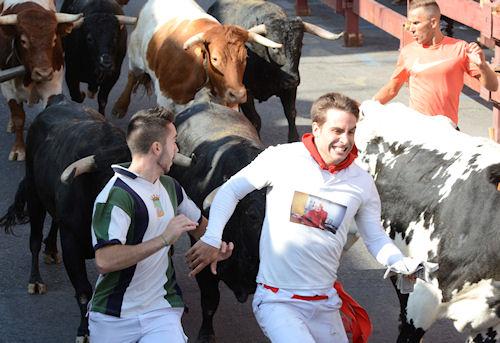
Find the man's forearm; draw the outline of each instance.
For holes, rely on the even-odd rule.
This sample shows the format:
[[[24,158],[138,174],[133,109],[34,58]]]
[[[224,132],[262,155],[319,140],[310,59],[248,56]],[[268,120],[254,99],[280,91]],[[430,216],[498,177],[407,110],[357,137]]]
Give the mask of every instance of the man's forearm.
[[[96,256],[95,262],[99,273],[103,274],[124,269],[134,265],[165,247],[167,244],[166,240],[160,236],[136,245],[124,245],[120,244],[107,246],[97,250],[95,254]]]
[[[494,92],[494,91],[498,90],[498,80],[497,75],[492,69],[486,61],[483,65],[479,66],[480,74],[480,81],[482,86],[489,90]]]
[[[189,232],[190,236],[194,238],[195,240],[199,240],[201,236],[205,233],[208,222],[206,218],[202,215],[202,217],[200,223],[195,230],[193,230]]]
[[[387,85],[385,85],[385,86],[381,88],[373,98],[373,100],[378,100],[381,104],[385,104],[394,98],[397,94],[397,92],[393,90],[391,86]]]

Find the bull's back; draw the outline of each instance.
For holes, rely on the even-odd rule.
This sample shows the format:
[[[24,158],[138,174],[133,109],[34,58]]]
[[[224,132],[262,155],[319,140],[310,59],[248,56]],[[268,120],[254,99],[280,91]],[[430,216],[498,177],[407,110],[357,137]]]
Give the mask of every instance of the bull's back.
[[[173,32],[183,22],[199,19],[207,19],[212,21],[216,21],[213,17],[207,14],[196,2],[189,0],[170,1],[160,0],[150,0],[144,6],[140,12],[136,26],[130,37],[128,52],[131,67],[136,68],[150,72],[146,58],[146,54],[149,44],[156,32],[162,31],[155,39],[164,38],[167,32]]]
[[[218,0],[209,8],[208,12],[224,24],[232,24],[241,26],[248,29],[258,24],[262,24],[266,19],[279,18],[283,19],[287,17],[281,8],[277,5],[273,3],[261,0],[245,0],[241,1],[237,0]]]
[[[175,120],[178,133],[179,146],[191,152],[195,150],[200,145],[204,143],[214,142],[226,137],[238,137],[255,145],[263,148],[263,145],[254,126],[248,120],[243,114],[221,105],[210,102],[204,102],[202,103],[196,103],[177,115]]]

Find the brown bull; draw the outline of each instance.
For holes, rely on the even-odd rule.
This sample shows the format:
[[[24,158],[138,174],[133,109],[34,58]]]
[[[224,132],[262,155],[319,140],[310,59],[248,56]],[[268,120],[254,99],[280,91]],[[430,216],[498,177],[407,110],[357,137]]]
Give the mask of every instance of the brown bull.
[[[11,118],[7,130],[16,134],[15,141],[9,155],[9,160],[25,160],[25,148],[23,136],[25,117],[23,102],[35,103],[40,102],[45,105],[49,96],[61,93],[62,89],[63,65],[63,51],[60,37],[72,30],[75,21],[79,19],[82,15],[69,15],[55,12],[54,2],[50,0],[38,0],[36,1],[8,1],[3,4],[3,10],[0,17],[0,45],[3,49],[0,53],[0,69],[5,69],[17,66],[23,65],[26,71],[24,75],[5,82],[0,85],[0,89],[6,100],[11,112]]]
[[[248,30],[232,25],[222,25],[214,18],[206,13],[192,0],[180,0],[175,2],[160,0],[149,0],[142,9],[135,29],[131,35],[128,50],[130,72],[127,85],[113,109],[114,115],[123,116],[126,112],[129,104],[132,90],[141,82],[153,82],[159,105],[169,107],[175,104],[185,104],[194,98],[195,94],[205,86],[218,101],[227,106],[234,107],[246,101],[246,90],[242,82],[243,75],[246,64],[246,53],[245,42],[252,41],[277,49],[282,46],[258,34],[258,30]]]

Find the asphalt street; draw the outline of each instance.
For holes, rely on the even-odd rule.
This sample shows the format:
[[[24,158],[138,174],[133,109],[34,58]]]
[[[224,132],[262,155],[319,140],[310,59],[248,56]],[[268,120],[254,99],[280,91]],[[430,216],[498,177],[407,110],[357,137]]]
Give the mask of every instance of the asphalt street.
[[[46,265],[41,262],[41,273],[48,286],[48,293],[43,295],[28,295],[27,288],[31,260],[28,243],[29,235],[29,225],[16,227],[15,236],[0,233],[0,342],[8,343],[29,342],[73,342],[79,320],[79,314],[72,287],[62,265]],[[399,42],[391,36],[363,21],[360,26],[364,36],[364,46],[356,48],[343,47],[341,41],[330,42],[306,34],[300,66],[301,82],[298,91],[297,105],[298,113],[297,124],[300,134],[308,132],[310,126],[309,111],[311,104],[318,96],[330,91],[340,91],[360,101],[371,98],[390,76],[397,59]],[[374,328],[371,343],[396,342],[399,308],[396,296],[389,281],[382,279],[384,270],[367,252],[362,243],[358,241],[343,258],[339,276],[345,287],[369,312]],[[214,321],[218,342],[266,342],[251,313],[251,298],[246,304],[239,304],[231,292],[223,285],[221,303]],[[14,136],[5,132],[9,114],[4,97],[0,97],[0,215],[4,214],[13,200],[17,186],[24,173],[24,163],[8,161],[8,155]],[[175,255],[176,272],[189,310],[183,320],[185,330],[191,341],[195,339],[200,323],[199,293],[195,281],[187,277],[188,270],[182,257],[189,243],[186,236],[177,243]],[[487,106],[473,92],[465,92],[461,97],[459,127],[465,132],[473,135],[486,136],[491,122],[491,108]],[[287,124],[278,98],[274,98],[256,106],[263,119],[262,139],[267,146],[286,142]],[[156,103],[154,97],[149,98],[141,92],[133,97],[128,116],[119,120],[111,117],[110,110],[125,83],[128,64],[125,60],[119,82],[112,91],[108,108],[107,118],[124,129],[132,112],[152,106]],[[304,19],[335,32],[342,31],[344,23],[343,17],[336,14],[318,0],[310,0],[312,15]],[[450,322],[442,321],[434,325],[426,337],[426,342],[451,343],[463,341],[463,337],[456,332]],[[137,15],[143,1],[131,1],[125,8],[128,15]],[[277,0],[290,15],[295,15],[293,1]],[[34,107],[27,109],[27,127],[41,109]],[[92,261],[87,261],[91,283],[95,283],[96,272]],[[475,33],[459,27],[458,33],[475,40]],[[395,101],[407,103],[407,90],[403,89]],[[97,108],[96,101],[85,99],[85,105]],[[201,5],[206,9],[212,0],[202,0]],[[46,229],[50,223],[47,218]]]

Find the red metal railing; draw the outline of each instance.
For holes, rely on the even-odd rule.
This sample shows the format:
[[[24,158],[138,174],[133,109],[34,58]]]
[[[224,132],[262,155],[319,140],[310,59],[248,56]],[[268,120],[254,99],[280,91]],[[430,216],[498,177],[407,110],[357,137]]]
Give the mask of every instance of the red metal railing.
[[[359,30],[359,21],[360,17],[387,32],[400,40],[402,46],[412,41],[412,37],[404,28],[406,17],[374,0],[323,0],[321,1],[345,17],[345,46],[361,46],[363,37]],[[494,49],[494,57],[492,63],[495,67],[500,65],[500,15],[498,8],[488,2],[481,4],[472,0],[436,0],[440,7],[442,14],[458,22],[477,30],[481,33],[481,42],[487,42],[490,47]],[[479,93],[482,98],[493,103],[493,110],[492,121],[493,131],[490,136],[495,142],[500,143],[500,90],[491,92],[481,86],[478,80],[465,74],[465,85]],[[306,15],[310,13],[307,0],[296,0],[296,11],[298,15]]]

